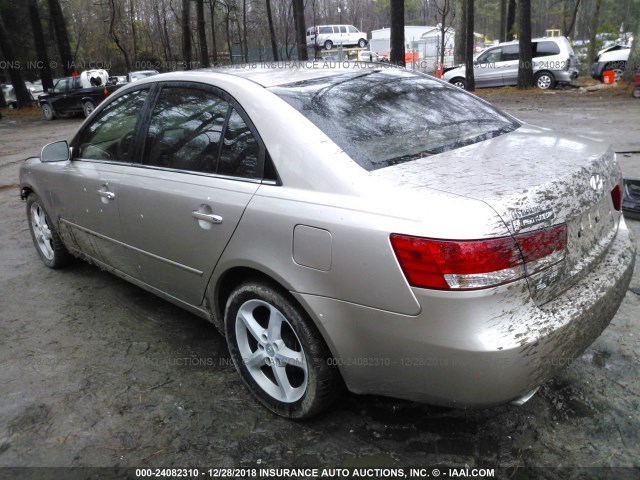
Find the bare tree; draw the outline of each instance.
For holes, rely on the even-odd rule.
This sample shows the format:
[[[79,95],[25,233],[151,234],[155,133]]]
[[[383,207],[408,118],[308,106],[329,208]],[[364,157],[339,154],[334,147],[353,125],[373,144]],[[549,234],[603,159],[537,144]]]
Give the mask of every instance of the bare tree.
[[[69,76],[71,72],[71,67],[73,62],[67,29],[63,13],[60,4],[58,0],[48,0],[49,9],[51,18],[54,28],[58,49],[61,59],[64,75]]]
[[[452,0],[435,0],[435,4],[437,12],[440,32],[440,64],[444,65],[445,50],[446,40],[446,36],[451,27],[453,19],[452,17],[455,17],[455,12],[452,11]],[[446,22],[449,17],[449,23]]]
[[[137,57],[138,53],[137,32],[136,29],[136,20],[134,4],[134,0],[129,0],[129,16],[131,28],[133,47],[133,52],[134,58]]]
[[[590,39],[587,57],[587,62],[590,63],[595,59],[596,49],[596,39],[598,23],[599,19],[602,0],[594,0],[595,2],[593,9],[590,25]]]
[[[500,17],[499,34],[499,38],[498,36],[500,42],[506,42],[506,35],[507,29],[506,31],[507,13],[507,0],[500,0]]]
[[[465,0],[466,12],[465,39],[465,89],[469,91],[475,91],[475,82],[473,56],[475,43],[474,32],[475,24],[474,13],[474,0]]]
[[[266,9],[268,24],[271,45],[273,60],[277,62],[279,60],[278,55],[277,45],[275,32],[272,13],[271,4],[271,0],[266,0]]]
[[[197,29],[198,36],[198,40],[200,47],[200,62],[202,67],[209,67],[209,56],[207,43],[206,36],[205,26],[204,9],[204,0],[196,0]]]
[[[405,65],[405,57],[404,34],[405,27],[404,16],[404,0],[390,0],[390,7],[391,27],[390,36],[390,63],[398,65]]]
[[[120,17],[119,13],[119,4],[114,0],[109,0],[110,12],[109,34],[116,45],[123,55],[125,62],[127,71],[132,71],[130,58],[128,52],[120,38],[117,32],[116,19]]]
[[[507,13],[505,29],[506,33],[506,40],[510,41],[514,39],[516,14],[517,7],[516,4],[516,0],[508,0]]]
[[[531,88],[533,84],[532,49],[531,8],[531,0],[519,0],[518,18],[519,46],[518,88],[522,89]]]
[[[30,105],[31,99],[23,79],[19,68],[11,67],[7,69],[16,95],[16,99],[18,106],[25,106]],[[18,62],[11,39],[5,27],[4,21],[2,17],[2,12],[0,12],[0,48],[6,61],[10,65]]]
[[[308,56],[306,44],[306,27],[304,17],[304,7],[303,0],[292,0],[296,38],[297,52],[299,61],[308,60]]]
[[[211,31],[213,56],[213,60],[214,64],[218,62],[217,48],[216,35],[216,31],[215,27],[216,21],[215,12],[216,0],[211,0],[209,4],[210,6],[211,27]]]
[[[53,83],[48,55],[42,27],[39,8],[37,0],[29,0],[29,13],[34,39],[38,61],[41,63],[40,70],[40,77],[42,81],[42,86],[45,91],[53,87]]]
[[[574,5],[569,16],[569,0],[565,0],[563,4],[564,9],[563,16],[563,35],[568,37],[572,37],[576,22],[577,18],[578,11],[581,4],[581,0],[576,0]]]
[[[185,69],[188,70],[192,68],[192,42],[191,35],[190,12],[190,0],[182,0],[182,48],[185,65]]]
[[[454,63],[457,65],[464,63],[466,58],[465,52],[466,52],[465,42],[466,18],[466,9],[465,0],[456,0],[455,6],[456,10],[455,21],[454,57]]]

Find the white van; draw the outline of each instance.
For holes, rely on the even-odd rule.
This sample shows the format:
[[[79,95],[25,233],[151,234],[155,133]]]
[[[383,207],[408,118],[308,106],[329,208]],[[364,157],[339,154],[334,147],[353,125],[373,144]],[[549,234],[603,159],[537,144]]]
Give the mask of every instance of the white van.
[[[339,45],[348,46],[357,46],[363,49],[368,43],[366,33],[359,31],[354,25],[322,25],[308,28],[306,34],[306,42],[308,47],[313,47],[316,49],[323,49],[330,50]]]

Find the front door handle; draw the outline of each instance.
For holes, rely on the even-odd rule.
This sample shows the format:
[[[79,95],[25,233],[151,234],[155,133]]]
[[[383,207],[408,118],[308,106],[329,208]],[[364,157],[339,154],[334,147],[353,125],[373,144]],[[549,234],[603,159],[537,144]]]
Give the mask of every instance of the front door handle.
[[[223,218],[221,216],[213,214],[209,214],[201,212],[201,211],[196,210],[192,212],[192,217],[194,218],[214,224],[220,224],[223,222]]]
[[[113,200],[115,198],[115,194],[113,192],[102,190],[98,190],[97,192],[99,196],[103,197],[109,200]]]

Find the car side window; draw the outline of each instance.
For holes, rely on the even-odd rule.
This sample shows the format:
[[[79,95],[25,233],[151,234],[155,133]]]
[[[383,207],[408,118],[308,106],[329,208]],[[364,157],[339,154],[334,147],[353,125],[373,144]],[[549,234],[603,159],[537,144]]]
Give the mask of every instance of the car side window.
[[[478,63],[484,64],[485,63],[493,63],[501,61],[502,48],[497,48],[486,52],[478,57]]]
[[[347,33],[347,31],[346,26],[340,26],[339,29],[340,29],[340,33]]]
[[[348,29],[349,33],[358,33],[359,31],[353,26],[349,26]]]
[[[77,77],[73,77],[72,81],[73,81],[72,89],[78,89],[82,88],[81,79],[78,75]]]
[[[533,53],[533,58],[536,58],[560,54],[560,48],[555,42],[551,41],[542,41],[538,42],[534,42],[532,45]]]
[[[83,159],[128,162],[132,161],[135,131],[141,110],[148,95],[148,89],[143,89],[130,92],[121,96],[114,100],[106,107],[98,115],[79,135],[77,157]]]
[[[222,133],[230,106],[228,102],[211,91],[185,87],[166,86],[162,88],[154,107],[144,149],[143,164],[204,173],[216,173]]]
[[[519,45],[507,45],[502,48],[501,61],[513,61],[519,59]]]
[[[55,86],[53,90],[54,93],[62,93],[66,91],[66,87],[68,83],[69,79],[64,78],[58,81]]]
[[[260,160],[260,148],[258,143],[247,124],[234,108],[229,116],[225,131],[217,173],[237,177],[256,179],[261,179],[263,171],[262,164]]]

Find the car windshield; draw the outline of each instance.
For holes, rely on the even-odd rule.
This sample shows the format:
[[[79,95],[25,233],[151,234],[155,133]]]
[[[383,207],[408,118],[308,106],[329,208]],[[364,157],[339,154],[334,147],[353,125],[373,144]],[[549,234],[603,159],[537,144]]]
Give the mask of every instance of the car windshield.
[[[519,123],[490,105],[458,89],[423,75],[400,69],[385,69],[356,72],[273,87],[269,89],[282,98],[304,115],[329,137],[363,168],[370,171],[454,149],[510,132],[519,127]]]

